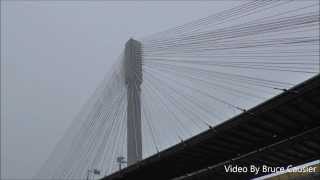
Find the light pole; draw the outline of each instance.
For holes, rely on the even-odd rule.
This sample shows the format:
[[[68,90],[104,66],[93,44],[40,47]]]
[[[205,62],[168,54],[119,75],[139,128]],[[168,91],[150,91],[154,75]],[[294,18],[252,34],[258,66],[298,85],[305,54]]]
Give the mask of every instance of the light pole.
[[[89,180],[90,173],[93,173],[93,175],[100,175],[100,171],[96,169],[92,169],[94,170],[87,170],[87,176],[86,180]]]
[[[122,164],[128,163],[125,161],[125,157],[121,156],[119,156],[118,158],[117,156],[117,161],[119,165],[119,172],[122,168]]]

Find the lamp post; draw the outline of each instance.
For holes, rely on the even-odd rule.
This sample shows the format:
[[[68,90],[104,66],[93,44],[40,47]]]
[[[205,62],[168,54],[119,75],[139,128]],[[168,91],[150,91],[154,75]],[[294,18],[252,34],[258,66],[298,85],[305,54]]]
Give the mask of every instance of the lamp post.
[[[88,170],[87,172],[87,176],[86,180],[89,180],[90,173],[93,173],[93,175],[100,175],[100,171],[96,169],[92,169],[94,170]]]
[[[125,157],[121,156],[119,156],[118,158],[117,156],[117,161],[119,165],[119,172],[122,168],[122,164],[128,163],[127,162],[126,160],[125,162]]]

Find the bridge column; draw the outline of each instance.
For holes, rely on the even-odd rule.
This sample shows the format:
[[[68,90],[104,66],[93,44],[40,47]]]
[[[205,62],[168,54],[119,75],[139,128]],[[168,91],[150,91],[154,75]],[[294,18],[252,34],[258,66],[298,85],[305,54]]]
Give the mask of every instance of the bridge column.
[[[140,91],[140,86],[142,82],[142,70],[141,47],[141,43],[133,39],[129,39],[125,46],[125,73],[127,89],[127,99],[128,103],[127,108],[127,159],[128,165],[134,164],[136,162],[142,159],[142,142],[141,121],[141,112],[140,95],[141,89]]]

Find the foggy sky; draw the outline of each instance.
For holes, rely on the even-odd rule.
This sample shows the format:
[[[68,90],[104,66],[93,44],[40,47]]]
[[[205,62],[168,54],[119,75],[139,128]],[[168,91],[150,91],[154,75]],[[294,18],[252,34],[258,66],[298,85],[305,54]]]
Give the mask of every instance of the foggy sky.
[[[139,38],[160,31],[215,13],[239,4],[239,1],[166,2],[113,2],[109,1],[101,2],[70,1],[32,2],[1,2],[1,164],[2,178],[6,179],[15,178],[29,179],[38,170],[50,153],[55,145],[87,99],[93,92],[123,48],[125,42],[131,37]]]

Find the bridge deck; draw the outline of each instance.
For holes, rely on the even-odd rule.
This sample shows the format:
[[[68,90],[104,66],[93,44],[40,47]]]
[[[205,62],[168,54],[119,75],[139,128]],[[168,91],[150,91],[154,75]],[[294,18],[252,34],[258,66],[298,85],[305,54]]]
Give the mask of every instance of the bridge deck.
[[[259,165],[263,164],[274,166],[293,164],[300,164],[320,158],[320,88],[320,74],[308,80],[285,92],[213,128],[161,152],[143,160],[136,164],[128,167],[107,177],[103,178],[104,180],[117,179],[160,179],[162,180],[180,177],[179,179],[202,179],[222,176],[227,177],[232,175],[224,173],[223,165],[231,163],[240,164],[254,164]],[[246,174],[245,177],[252,176],[252,174]]]

